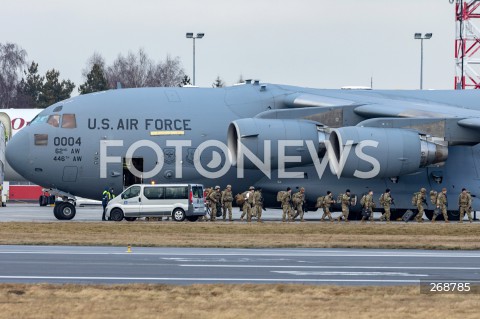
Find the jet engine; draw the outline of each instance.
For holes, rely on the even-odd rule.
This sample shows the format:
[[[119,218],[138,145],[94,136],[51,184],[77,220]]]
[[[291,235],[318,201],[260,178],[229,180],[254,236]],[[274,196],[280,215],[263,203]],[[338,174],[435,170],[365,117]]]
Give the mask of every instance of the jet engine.
[[[420,168],[443,162],[448,158],[448,146],[431,141],[414,131],[404,129],[361,127],[344,127],[332,130],[327,144],[330,167],[333,173],[340,177],[372,178],[377,177],[395,177],[416,172]]]
[[[247,118],[234,121],[229,125],[228,132],[228,148],[232,157],[232,165],[235,166],[239,165],[239,161],[243,161],[243,168],[257,168],[258,164],[253,163],[251,159],[253,154],[262,161],[270,160],[270,167],[274,169],[278,168],[279,162],[279,157],[286,167],[300,166],[313,163],[313,158],[317,158],[325,155],[325,149],[324,142],[328,137],[317,122],[301,120],[267,119]]]

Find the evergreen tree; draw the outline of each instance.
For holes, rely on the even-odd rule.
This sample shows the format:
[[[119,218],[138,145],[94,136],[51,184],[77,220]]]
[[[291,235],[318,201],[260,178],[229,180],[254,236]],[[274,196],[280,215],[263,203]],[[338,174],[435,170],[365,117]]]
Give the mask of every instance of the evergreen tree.
[[[179,85],[181,87],[183,87],[187,85],[192,85],[191,82],[191,80],[189,76],[188,75],[184,75],[184,76],[181,81]]]
[[[217,76],[217,77],[212,85],[213,88],[221,88],[225,86],[225,82],[219,77],[221,76]]]
[[[43,86],[42,91],[39,98],[39,106],[43,108],[47,107],[59,101],[70,98],[71,93],[75,87],[75,84],[69,80],[62,80],[62,82],[59,82],[59,71],[53,69],[46,72],[45,78],[45,82]]]
[[[79,93],[84,94],[101,91],[108,90],[108,83],[103,70],[99,64],[94,64],[90,72],[86,75],[87,79],[85,83],[79,86]]]
[[[17,97],[16,106],[20,108],[35,108],[39,107],[39,98],[43,88],[44,77],[40,76],[38,73],[38,64],[33,61],[30,65],[26,71],[24,71],[25,76],[20,82],[17,87]]]

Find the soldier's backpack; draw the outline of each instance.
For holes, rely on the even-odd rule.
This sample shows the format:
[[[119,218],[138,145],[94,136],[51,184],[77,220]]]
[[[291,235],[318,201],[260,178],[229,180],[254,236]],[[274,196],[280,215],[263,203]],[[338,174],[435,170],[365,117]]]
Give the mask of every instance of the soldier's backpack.
[[[379,201],[380,205],[384,206],[386,203],[384,196],[384,193],[382,193],[379,199]]]
[[[366,199],[366,195],[363,195],[360,201],[361,206],[364,206],[365,204]]]
[[[434,190],[431,190],[430,193],[430,200],[433,205],[436,205],[438,194],[439,193]]]
[[[316,203],[315,208],[320,208],[324,206],[325,202],[325,198],[324,196],[320,196],[319,198],[318,196]]]
[[[294,205],[298,205],[301,204],[301,201],[299,193],[295,193],[292,199],[292,201]]]
[[[416,206],[417,204],[417,200],[420,193],[418,192],[416,192],[412,197],[411,202],[413,206]]]
[[[286,192],[287,191],[279,191],[277,194],[277,202],[282,202],[283,197]]]
[[[244,196],[242,195],[244,194],[236,194],[235,197],[235,201],[237,205],[242,206],[244,204],[245,200]]]
[[[209,199],[208,198],[214,189],[212,188],[209,188],[205,189],[205,198]]]
[[[402,217],[402,220],[405,222],[407,222],[412,219],[415,214],[412,210],[407,210]]]

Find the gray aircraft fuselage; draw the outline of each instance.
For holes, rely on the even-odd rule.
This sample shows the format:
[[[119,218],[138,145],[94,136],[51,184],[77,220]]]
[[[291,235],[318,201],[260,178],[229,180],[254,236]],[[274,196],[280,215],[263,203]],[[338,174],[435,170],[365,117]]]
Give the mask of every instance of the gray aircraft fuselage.
[[[99,199],[105,187],[113,187],[116,193],[120,193],[126,185],[125,160],[127,149],[139,141],[151,141],[162,149],[164,156],[162,168],[155,176],[135,180],[145,183],[170,183],[183,182],[200,183],[209,186],[233,184],[233,193],[243,192],[251,185],[262,187],[267,206],[278,206],[275,200],[275,192],[289,188],[306,187],[307,201],[311,204],[329,189],[336,195],[348,188],[357,196],[372,188],[378,206],[378,198],[385,188],[390,188],[398,209],[412,208],[410,201],[411,195],[422,187],[438,190],[447,187],[450,211],[457,209],[457,198],[462,187],[467,187],[474,197],[480,195],[480,150],[477,144],[480,140],[475,120],[480,117],[480,91],[419,91],[323,90],[267,84],[249,84],[223,88],[146,88],[113,90],[79,96],[55,104],[42,111],[30,125],[16,134],[7,146],[6,157],[11,166],[26,179],[44,187],[55,188],[76,196]],[[338,177],[328,165],[320,174],[314,164],[302,159],[308,152],[306,144],[288,147],[287,155],[302,155],[301,162],[287,161],[286,172],[298,172],[297,178],[282,178],[277,166],[273,165],[270,176],[250,165],[244,171],[244,177],[238,178],[238,165],[229,167],[221,177],[209,178],[199,173],[195,162],[209,172],[225,164],[229,155],[209,146],[196,159],[194,155],[200,144],[214,140],[230,147],[233,139],[235,143],[278,132],[286,140],[303,134],[303,125],[291,132],[287,124],[276,125],[281,122],[294,124],[298,120],[306,127],[311,125],[312,131],[325,129],[327,135],[334,129],[350,127],[370,127],[381,130],[398,128],[402,131],[426,131],[425,135],[442,138],[448,146],[448,158],[440,163],[419,167],[415,170],[406,170],[404,163],[413,162],[408,156],[387,160],[388,152],[380,152],[377,158],[383,169],[381,176],[373,178]],[[134,149],[133,158],[141,159],[141,170],[149,172],[155,169],[159,160],[153,148],[145,146]],[[346,163],[352,170],[369,171],[371,163],[357,160]],[[402,161],[401,175],[387,176],[394,160]],[[74,115],[75,125],[48,122],[53,114],[64,123]],[[232,126],[232,122],[253,118],[257,124]],[[102,156],[108,156],[105,177],[101,177]],[[181,155],[173,145],[179,141],[190,141],[188,146],[181,147]],[[315,143],[318,158],[321,162],[325,155]],[[182,178],[177,178],[176,164],[182,167]],[[262,160],[264,152],[251,151]],[[388,142],[392,153],[395,148],[392,138]],[[106,152],[102,153],[102,143],[107,143]],[[479,209],[478,202],[474,199],[474,209]],[[229,136],[237,128],[237,135]]]

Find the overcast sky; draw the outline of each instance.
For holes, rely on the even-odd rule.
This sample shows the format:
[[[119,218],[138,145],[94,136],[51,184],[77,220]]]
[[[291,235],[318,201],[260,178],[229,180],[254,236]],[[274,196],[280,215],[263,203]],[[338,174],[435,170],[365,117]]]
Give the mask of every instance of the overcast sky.
[[[209,87],[218,75],[230,86],[240,77],[258,79],[264,82],[323,88],[338,88],[348,85],[369,85],[372,76],[375,89],[417,89],[419,85],[420,61],[420,41],[413,38],[415,32],[433,32],[433,38],[424,42],[424,88],[437,89],[452,89],[454,81],[454,43],[455,33],[454,6],[447,0],[299,0],[292,1],[274,0],[83,0],[2,0],[0,12],[0,43],[14,42],[27,51],[29,61],[36,60],[42,73],[54,67],[61,72],[61,78],[68,78],[78,84],[83,82],[81,71],[94,51],[99,52],[109,65],[120,53],[125,54],[143,47],[151,59],[158,61],[168,55],[179,56],[186,73],[192,76],[192,40],[184,38],[186,32],[205,32],[205,38],[196,41],[196,85]]]

